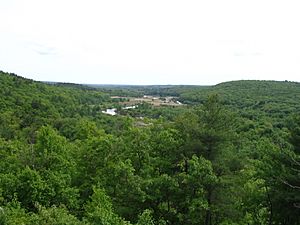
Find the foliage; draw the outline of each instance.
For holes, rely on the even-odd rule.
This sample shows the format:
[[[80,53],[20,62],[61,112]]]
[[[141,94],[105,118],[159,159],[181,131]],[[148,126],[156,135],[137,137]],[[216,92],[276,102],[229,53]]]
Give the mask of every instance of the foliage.
[[[291,82],[259,81],[242,81],[228,82],[213,86],[97,86],[91,87],[73,84],[44,83],[26,79],[13,74],[0,72],[0,225],[17,224],[90,225],[94,224],[121,225],[184,225],[204,224],[209,225],[254,225],[258,224],[279,225],[300,225],[300,146],[299,84]],[[109,98],[114,95],[129,96],[153,95],[163,98],[170,96],[178,98],[186,104],[177,108],[164,106],[158,107],[143,103],[137,109],[122,110],[123,101]],[[119,111],[117,116],[106,115],[100,112],[109,107],[116,107]]]

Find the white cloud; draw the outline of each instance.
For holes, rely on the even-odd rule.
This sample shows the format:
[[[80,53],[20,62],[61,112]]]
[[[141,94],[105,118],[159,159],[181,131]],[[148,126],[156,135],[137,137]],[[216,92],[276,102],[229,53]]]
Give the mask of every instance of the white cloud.
[[[141,0],[114,0],[110,1],[88,0],[43,0],[4,0],[0,9],[0,64],[2,69],[39,80],[45,80],[94,83],[195,84],[212,84],[228,80],[247,79],[299,80],[300,36],[297,28],[300,17],[298,11],[300,2],[289,0],[254,0],[250,1],[242,0],[182,1],[160,0],[145,1]]]

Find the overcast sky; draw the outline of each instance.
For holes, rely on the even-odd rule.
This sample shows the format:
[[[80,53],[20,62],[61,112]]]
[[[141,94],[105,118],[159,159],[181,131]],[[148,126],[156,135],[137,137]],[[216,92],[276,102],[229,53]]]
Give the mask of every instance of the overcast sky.
[[[282,80],[300,81],[300,0],[180,0],[40,0],[0,0],[0,70],[17,73],[19,75],[41,81],[58,81],[80,83],[117,84],[215,84],[225,81],[247,79]]]

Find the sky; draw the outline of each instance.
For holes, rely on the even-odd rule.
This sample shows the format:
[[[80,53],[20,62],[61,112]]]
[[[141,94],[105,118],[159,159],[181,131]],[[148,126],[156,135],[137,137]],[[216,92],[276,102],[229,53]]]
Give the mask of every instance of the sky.
[[[165,0],[25,0],[0,0],[0,70],[14,73],[34,80],[96,84],[183,84],[210,85],[233,80],[279,80],[300,81],[300,0],[292,0]]]

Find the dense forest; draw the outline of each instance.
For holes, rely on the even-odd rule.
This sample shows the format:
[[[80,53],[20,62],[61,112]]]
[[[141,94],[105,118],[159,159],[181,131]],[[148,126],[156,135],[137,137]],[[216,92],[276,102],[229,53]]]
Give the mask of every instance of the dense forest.
[[[37,225],[178,225],[273,225],[300,225],[300,84],[292,82],[264,81],[234,81],[211,86],[105,86],[39,82],[23,78],[14,74],[0,72],[0,225],[32,224]],[[163,99],[168,95],[183,103],[181,106],[155,106],[146,102],[139,103],[136,108],[123,109],[124,99],[110,98],[117,96],[134,97],[152,95]],[[101,112],[109,108],[116,108],[118,114],[113,116]]]

